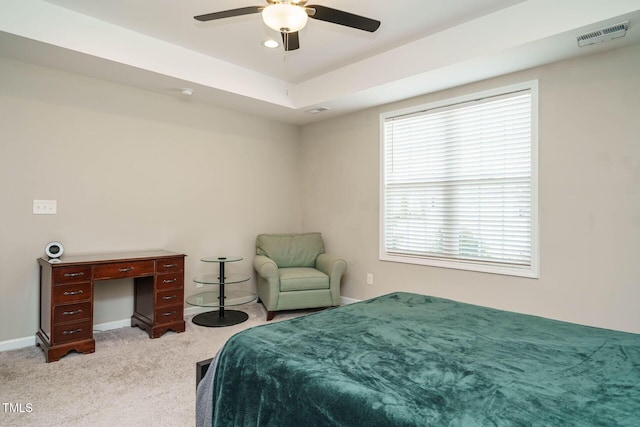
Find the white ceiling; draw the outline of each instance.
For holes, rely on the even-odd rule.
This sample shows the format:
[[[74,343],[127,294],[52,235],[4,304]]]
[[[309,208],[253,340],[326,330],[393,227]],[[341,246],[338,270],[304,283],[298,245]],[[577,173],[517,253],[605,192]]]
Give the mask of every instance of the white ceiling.
[[[266,4],[263,0],[3,0],[0,8],[0,55],[121,83],[177,97],[182,86],[196,90],[190,100],[248,112],[288,123],[303,124],[359,109],[467,83],[563,59],[640,41],[640,0],[366,0],[310,0],[308,4],[319,4],[380,20],[382,24],[378,32],[370,33],[312,19],[300,33],[300,49],[285,53],[282,48],[266,49],[260,43],[269,37],[280,41],[279,34],[264,25],[259,13],[203,23],[193,20],[195,15],[242,7]],[[584,48],[577,48],[576,36],[624,20],[630,20],[630,28],[625,38]],[[305,112],[317,106],[327,106],[331,110],[315,115]]]
[[[438,10],[442,0],[369,1],[357,0],[311,0],[308,4],[320,4],[384,21],[376,33],[370,33],[312,19],[300,33],[301,49],[285,53],[282,48],[274,50],[266,49],[260,43],[267,39],[280,40],[280,35],[264,25],[259,13],[204,23],[194,20],[192,16],[246,6],[266,5],[265,0],[191,0],[173,1],[141,0],[46,0],[52,3],[119,26],[284,80],[297,83],[355,61],[378,54],[406,43],[485,14],[524,1],[520,0],[461,0],[449,1],[446,8]]]

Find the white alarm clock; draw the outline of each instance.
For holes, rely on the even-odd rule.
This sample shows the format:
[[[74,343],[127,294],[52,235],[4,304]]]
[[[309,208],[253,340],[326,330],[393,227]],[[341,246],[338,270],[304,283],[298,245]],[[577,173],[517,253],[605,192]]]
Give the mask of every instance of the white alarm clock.
[[[58,263],[62,261],[58,257],[61,257],[64,251],[63,245],[59,242],[49,242],[45,247],[45,252],[49,259],[49,263]]]

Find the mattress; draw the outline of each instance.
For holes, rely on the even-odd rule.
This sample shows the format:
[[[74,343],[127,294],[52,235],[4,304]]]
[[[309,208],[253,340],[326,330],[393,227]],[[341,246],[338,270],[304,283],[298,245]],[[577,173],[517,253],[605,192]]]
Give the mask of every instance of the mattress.
[[[544,426],[579,425],[636,426],[640,425],[640,335],[590,327],[467,304],[429,296],[398,292],[365,301],[247,330],[234,335],[219,352],[214,369],[210,369],[198,390],[199,423],[214,426],[413,426],[436,425],[461,426],[509,425]]]

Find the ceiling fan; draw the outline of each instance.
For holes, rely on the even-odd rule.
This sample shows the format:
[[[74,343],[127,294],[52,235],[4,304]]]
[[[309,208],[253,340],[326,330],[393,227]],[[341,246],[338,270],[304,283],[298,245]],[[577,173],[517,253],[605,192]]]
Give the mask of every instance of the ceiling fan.
[[[307,0],[267,0],[268,6],[252,6],[199,15],[193,18],[203,22],[250,14],[261,12],[265,24],[271,28],[281,33],[285,51],[289,51],[299,49],[299,37],[298,32],[306,25],[308,17],[369,32],[375,32],[380,26],[380,21],[324,6],[318,5],[307,5]]]

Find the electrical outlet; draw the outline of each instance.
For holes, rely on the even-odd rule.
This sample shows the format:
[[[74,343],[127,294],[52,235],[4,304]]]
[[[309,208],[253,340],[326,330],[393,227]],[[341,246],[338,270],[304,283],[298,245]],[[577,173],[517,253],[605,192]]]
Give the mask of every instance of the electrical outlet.
[[[57,212],[57,200],[33,200],[33,214],[55,215]]]
[[[373,274],[369,273],[367,275],[366,281],[368,285],[373,285],[374,283],[374,281]]]

